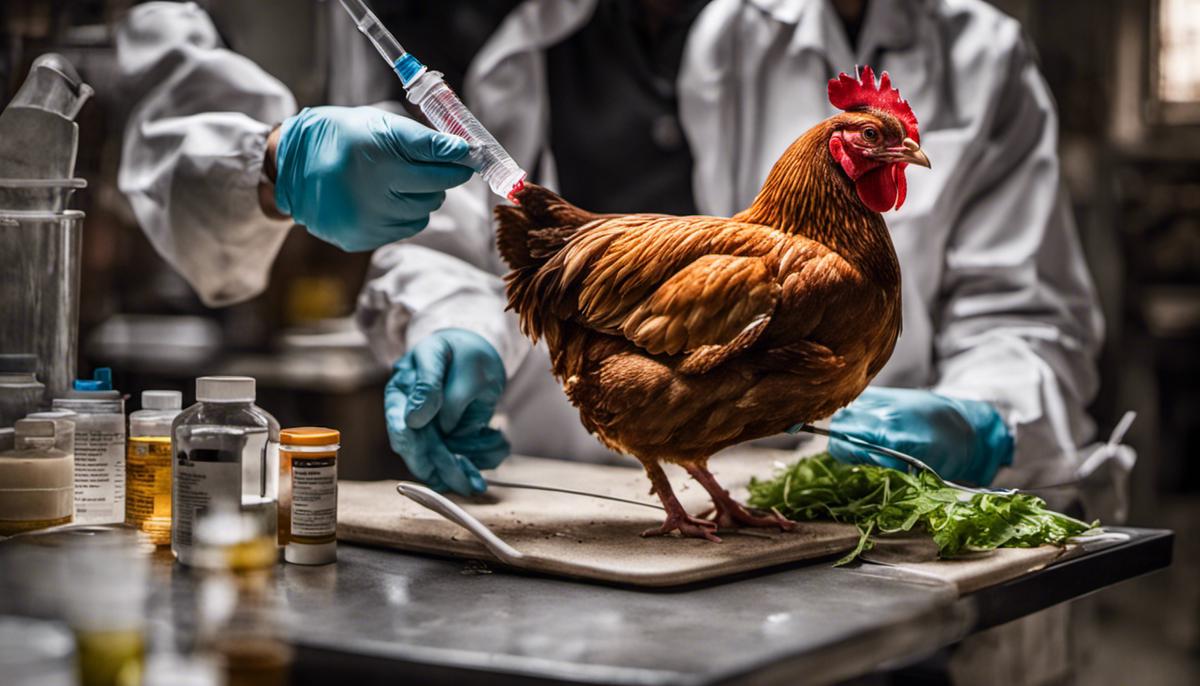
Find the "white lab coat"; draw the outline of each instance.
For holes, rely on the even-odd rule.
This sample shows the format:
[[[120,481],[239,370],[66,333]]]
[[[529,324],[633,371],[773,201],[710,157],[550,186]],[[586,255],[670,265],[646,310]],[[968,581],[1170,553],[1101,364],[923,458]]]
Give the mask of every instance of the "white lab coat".
[[[681,123],[693,155],[695,200],[701,212],[728,216],[749,204],[774,161],[793,139],[834,111],[825,97],[826,80],[861,63],[888,70],[921,121],[922,142],[934,168],[910,170],[908,203],[887,216],[904,275],[904,329],[894,354],[875,384],[929,388],[954,396],[992,401],[1017,435],[1015,464],[998,475],[1002,484],[1057,483],[1071,478],[1079,461],[1077,450],[1094,432],[1084,408],[1098,386],[1095,364],[1102,322],[1067,203],[1060,188],[1054,103],[1015,22],[979,0],[892,0],[871,2],[855,53],[827,0],[712,0],[691,28],[678,81]],[[122,70],[142,84],[127,135],[119,182],[155,245],[211,304],[249,297],[261,289],[287,226],[261,215],[254,194],[265,131],[295,108],[281,85],[249,62],[222,48],[200,10],[152,5],[136,8],[119,37]],[[496,200],[477,179],[451,193],[418,238],[379,249],[359,301],[359,320],[381,358],[393,362],[412,343],[440,328],[459,326],[477,331],[495,345],[505,363],[510,382],[502,406],[515,451],[578,459],[604,459],[609,455],[581,426],[551,374],[545,348],[530,346],[504,308],[501,264],[491,240],[490,207]],[[530,0],[513,11],[478,55],[467,76],[463,95],[473,110],[525,169],[540,168],[545,184],[554,186],[554,159],[546,144],[548,109],[542,51],[587,22],[596,0]],[[170,35],[165,14],[191,28]],[[150,49],[162,41],[175,42],[171,50]]]

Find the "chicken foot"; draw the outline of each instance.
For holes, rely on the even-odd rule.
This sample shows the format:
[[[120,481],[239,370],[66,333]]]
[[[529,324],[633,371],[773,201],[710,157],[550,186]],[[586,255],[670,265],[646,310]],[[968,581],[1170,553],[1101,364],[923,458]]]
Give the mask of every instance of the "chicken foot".
[[[717,527],[715,522],[692,516],[685,510],[676,497],[665,473],[659,464],[647,461],[643,465],[652,485],[651,492],[658,495],[667,513],[666,519],[660,527],[646,530],[641,535],[645,537],[666,535],[678,530],[683,537],[703,538],[716,543],[722,540],[714,533]]]
[[[795,523],[776,512],[760,515],[753,512],[732,498],[728,491],[721,486],[706,466],[686,465],[685,467],[691,476],[707,490],[713,500],[712,521],[721,529],[735,529],[740,526],[755,527],[778,527],[782,531],[789,531],[795,527]]]

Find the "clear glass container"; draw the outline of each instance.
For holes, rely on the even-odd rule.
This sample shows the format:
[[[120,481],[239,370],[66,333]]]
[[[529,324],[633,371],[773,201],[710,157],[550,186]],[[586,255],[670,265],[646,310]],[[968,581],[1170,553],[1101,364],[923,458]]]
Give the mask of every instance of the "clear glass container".
[[[240,512],[253,515],[272,538],[277,536],[279,477],[279,424],[271,415],[254,404],[254,380],[247,377],[203,377],[197,380],[197,403],[176,416],[172,426],[173,453],[171,550],[183,564],[194,565],[196,518],[218,506],[235,505]]]
[[[71,391],[76,372],[83,213],[75,210],[51,211],[17,211],[11,209],[16,198],[10,197],[17,180],[0,179],[0,277],[0,352],[35,355],[38,360],[37,379],[46,386],[42,403]]]
[[[12,427],[16,421],[35,411],[42,402],[44,394],[45,386],[35,378],[38,362],[36,355],[0,353],[0,428]]]

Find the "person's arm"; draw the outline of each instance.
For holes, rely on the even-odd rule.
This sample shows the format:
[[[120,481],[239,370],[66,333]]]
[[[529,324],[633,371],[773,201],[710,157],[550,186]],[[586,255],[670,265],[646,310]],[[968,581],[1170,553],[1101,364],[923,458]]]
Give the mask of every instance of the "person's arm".
[[[356,318],[378,358],[395,368],[385,396],[385,413],[391,447],[404,459],[412,474],[439,490],[452,490],[466,495],[487,488],[477,470],[495,467],[508,453],[508,444],[501,433],[489,426],[506,381],[516,373],[532,345],[521,334],[517,317],[506,309],[504,286],[493,248],[489,213],[492,197],[478,179],[450,192],[443,208],[431,217],[429,228],[413,240],[386,246],[375,253],[367,281],[359,297]]]
[[[1102,318],[1078,239],[1070,207],[1061,189],[1057,145],[1057,119],[1049,90],[1024,45],[1017,43],[1000,87],[995,90],[982,146],[978,148],[965,198],[946,252],[939,311],[933,312],[937,328],[934,356],[939,377],[933,391],[952,397],[987,401],[1000,411],[1016,441],[1011,468],[1000,472],[998,482],[1011,485],[1052,483],[1072,477],[1076,447],[1089,439],[1093,428],[1085,409],[1098,387],[1096,360],[1102,336]]]
[[[132,106],[124,138],[118,184],[155,249],[185,277],[206,304],[217,307],[253,297],[265,288],[272,263],[292,223],[265,201],[271,196],[262,192],[263,163],[272,129],[296,111],[296,101],[286,87],[251,61],[223,47],[209,16],[192,3],[147,3],[133,8],[117,31],[117,57],[121,80]]]
[[[389,244],[376,251],[357,302],[356,321],[365,334],[377,358],[387,364],[393,364],[422,339],[439,329],[458,328],[475,332],[492,345],[503,359],[507,377],[511,378],[532,346],[520,331],[518,316],[508,311],[503,276],[507,269],[501,264],[494,245],[491,211],[497,200],[479,176],[447,192],[445,203],[431,215],[425,231],[405,241]]]
[[[221,47],[209,18],[191,5],[155,4],[134,8],[118,36],[119,60],[137,101],[127,132],[119,182],[153,244],[189,281],[208,305],[222,305],[252,296],[264,288],[271,264],[293,220],[317,237],[346,251],[364,251],[414,236],[425,228],[430,214],[442,204],[447,189],[465,183],[474,172],[467,161],[469,146],[462,138],[437,132],[415,121],[373,107],[313,107],[288,117],[295,105],[283,86],[245,59]]]

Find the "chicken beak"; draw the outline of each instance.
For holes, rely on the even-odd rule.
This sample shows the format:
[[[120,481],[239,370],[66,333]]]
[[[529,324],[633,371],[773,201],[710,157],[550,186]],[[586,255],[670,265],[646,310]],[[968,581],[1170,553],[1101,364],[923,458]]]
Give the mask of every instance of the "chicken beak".
[[[898,161],[916,165],[931,169],[931,164],[929,159],[918,143],[912,139],[906,137],[902,142],[902,150],[899,150]]]

